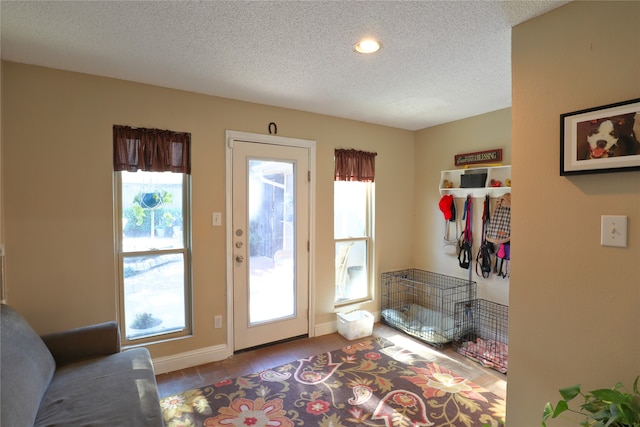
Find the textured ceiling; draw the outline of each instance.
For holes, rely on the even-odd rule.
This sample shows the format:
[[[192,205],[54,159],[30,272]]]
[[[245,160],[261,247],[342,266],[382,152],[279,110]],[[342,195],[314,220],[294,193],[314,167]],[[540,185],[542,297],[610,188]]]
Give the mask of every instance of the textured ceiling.
[[[4,1],[0,3],[2,59],[146,83],[150,84],[415,130],[511,106],[511,27],[562,5],[568,1],[34,1]],[[352,45],[363,36],[377,37],[384,48],[375,56],[366,56],[353,52]]]

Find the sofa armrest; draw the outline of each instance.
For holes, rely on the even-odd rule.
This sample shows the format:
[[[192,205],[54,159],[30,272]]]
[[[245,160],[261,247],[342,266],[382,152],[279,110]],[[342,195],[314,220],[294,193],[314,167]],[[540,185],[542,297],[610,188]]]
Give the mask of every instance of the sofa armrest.
[[[121,348],[120,337],[118,323],[114,321],[110,321],[104,323],[96,324],[50,334],[41,337],[53,356],[58,366],[82,360],[103,356],[120,352]]]

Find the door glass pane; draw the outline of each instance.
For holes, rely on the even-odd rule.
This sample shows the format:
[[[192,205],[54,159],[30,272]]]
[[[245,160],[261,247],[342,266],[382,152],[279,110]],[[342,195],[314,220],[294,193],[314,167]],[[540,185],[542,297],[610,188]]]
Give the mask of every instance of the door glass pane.
[[[295,228],[294,168],[291,162],[256,160],[249,160],[249,183],[248,206],[249,230],[249,323],[254,324],[295,316],[295,282],[294,278],[295,262],[294,232]]]
[[[368,291],[367,240],[356,240],[352,241],[342,241],[336,243],[336,264],[335,268],[336,274],[336,302],[338,303],[350,300],[355,300],[365,298],[369,295]]]

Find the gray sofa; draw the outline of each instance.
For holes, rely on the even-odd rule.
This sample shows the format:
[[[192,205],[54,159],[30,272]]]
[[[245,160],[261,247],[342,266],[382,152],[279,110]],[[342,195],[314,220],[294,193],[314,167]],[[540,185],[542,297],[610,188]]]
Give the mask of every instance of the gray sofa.
[[[118,326],[116,322],[109,322],[39,337],[26,321],[11,307],[0,304],[0,425],[8,427],[37,426],[111,426],[163,426],[154,371],[149,352],[144,348],[137,348],[121,352]]]

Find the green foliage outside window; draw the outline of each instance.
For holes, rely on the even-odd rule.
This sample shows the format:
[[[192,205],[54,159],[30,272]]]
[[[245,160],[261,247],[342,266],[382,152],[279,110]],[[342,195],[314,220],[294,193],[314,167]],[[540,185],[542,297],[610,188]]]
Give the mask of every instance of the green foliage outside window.
[[[154,209],[144,208],[149,205],[144,203],[144,200],[154,200],[149,197],[149,193],[139,193],[135,196],[131,207],[123,210],[123,218],[127,220],[124,229],[124,234],[129,237],[142,237],[149,236],[151,232],[151,219],[154,218],[154,228],[159,229],[168,228],[182,225],[181,208],[166,206],[172,204],[173,196],[170,192],[163,190],[152,194],[151,197],[158,199],[156,204],[157,208]],[[153,209],[153,215],[150,213]]]

